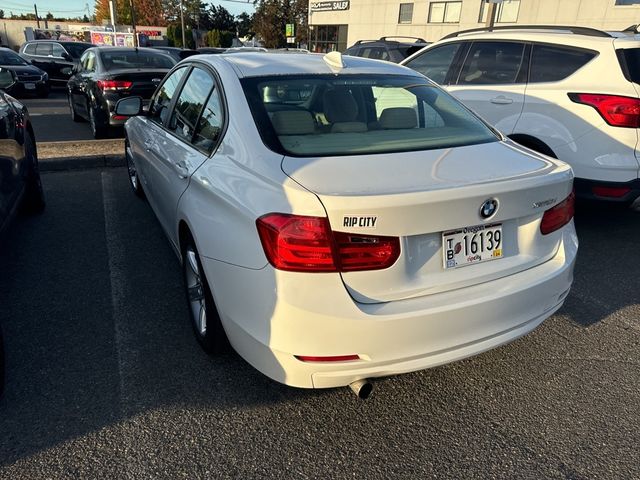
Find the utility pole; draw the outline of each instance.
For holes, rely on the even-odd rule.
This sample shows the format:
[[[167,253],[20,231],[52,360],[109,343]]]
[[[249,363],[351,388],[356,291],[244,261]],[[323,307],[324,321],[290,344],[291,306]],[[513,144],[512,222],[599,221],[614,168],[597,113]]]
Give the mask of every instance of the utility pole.
[[[502,3],[502,0],[488,0],[488,8],[486,25],[490,31],[493,30],[495,24],[498,8],[498,3]]]
[[[182,0],[180,0],[180,11],[181,21],[182,41],[182,48],[186,48],[185,26],[184,21],[183,7],[183,3]]]
[[[37,5],[35,3],[34,5],[35,15],[37,23],[37,28],[40,29],[40,22],[37,9]]]
[[[111,23],[114,33],[116,30],[116,22],[115,7],[114,0],[109,0],[109,6]]]
[[[133,34],[134,38],[134,47],[138,48],[138,40],[136,31],[135,10],[133,2],[133,0],[129,0],[131,9],[132,25]]]

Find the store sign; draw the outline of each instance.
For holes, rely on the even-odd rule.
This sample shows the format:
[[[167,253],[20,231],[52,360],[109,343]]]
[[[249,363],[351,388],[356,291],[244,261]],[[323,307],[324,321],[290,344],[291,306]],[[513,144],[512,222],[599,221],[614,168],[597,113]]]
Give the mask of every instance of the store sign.
[[[310,3],[310,11],[340,11],[349,10],[350,5],[350,1],[319,1]]]

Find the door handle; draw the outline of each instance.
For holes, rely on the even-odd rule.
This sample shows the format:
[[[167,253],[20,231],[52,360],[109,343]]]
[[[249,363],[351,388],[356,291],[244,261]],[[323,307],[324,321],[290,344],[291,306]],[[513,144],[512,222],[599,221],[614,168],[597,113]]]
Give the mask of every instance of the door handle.
[[[189,176],[189,172],[188,165],[183,161],[179,161],[174,163],[174,166],[179,178],[184,179],[188,177]]]
[[[144,145],[146,150],[149,151],[151,150],[154,144],[153,141],[147,139],[147,140],[144,141]]]
[[[491,99],[490,98],[490,102],[494,104],[503,105],[511,104],[513,103],[513,99],[505,97],[506,96],[500,95]]]

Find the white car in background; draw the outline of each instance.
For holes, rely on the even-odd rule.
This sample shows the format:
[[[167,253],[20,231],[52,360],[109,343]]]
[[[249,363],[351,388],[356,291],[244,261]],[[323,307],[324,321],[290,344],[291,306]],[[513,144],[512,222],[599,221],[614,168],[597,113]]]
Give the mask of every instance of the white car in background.
[[[280,382],[296,387],[319,388],[351,385],[363,398],[372,390],[368,378],[419,370],[465,358],[511,341],[527,333],[561,307],[571,285],[578,244],[573,224],[572,171],[568,165],[522,148],[503,137],[424,76],[400,66],[354,57],[250,53],[243,55],[191,56],[168,73],[145,112],[138,98],[123,99],[117,105],[118,114],[134,116],[126,124],[126,155],[132,190],[145,195],[182,262],[193,327],[200,344],[210,353],[222,352],[228,344],[259,371]]]
[[[480,29],[457,32],[446,37],[404,60],[402,64],[422,73],[442,86],[503,133],[519,143],[539,152],[566,161],[574,169],[576,194],[583,198],[630,204],[640,196],[640,150],[638,144],[638,133],[640,129],[640,38],[635,31],[609,32],[582,27],[516,25],[496,27],[491,31]]]

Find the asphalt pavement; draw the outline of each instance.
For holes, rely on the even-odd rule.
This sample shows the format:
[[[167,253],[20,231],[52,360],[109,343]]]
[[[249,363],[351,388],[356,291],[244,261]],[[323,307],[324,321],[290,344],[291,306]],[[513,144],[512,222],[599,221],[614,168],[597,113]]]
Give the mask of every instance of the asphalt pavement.
[[[267,379],[235,355],[209,357],[200,350],[190,329],[178,261],[147,203],[131,194],[123,167],[43,174],[48,206],[44,215],[19,218],[0,249],[0,320],[6,341],[7,387],[0,405],[0,478],[12,480],[50,478],[133,479],[156,478],[433,478],[640,479],[640,288],[639,212],[582,209],[576,223],[581,243],[574,286],[565,306],[533,333],[509,345],[457,363],[407,375],[375,380],[372,398],[362,402],[346,388],[316,391],[292,389]]]
[[[40,98],[28,97],[20,98],[21,102],[26,105],[29,111],[37,142],[63,141],[84,140],[93,140],[90,128],[87,122],[76,123],[71,120],[67,95],[64,88],[57,87],[52,89],[48,98]],[[114,137],[122,137],[121,132],[114,132]]]

